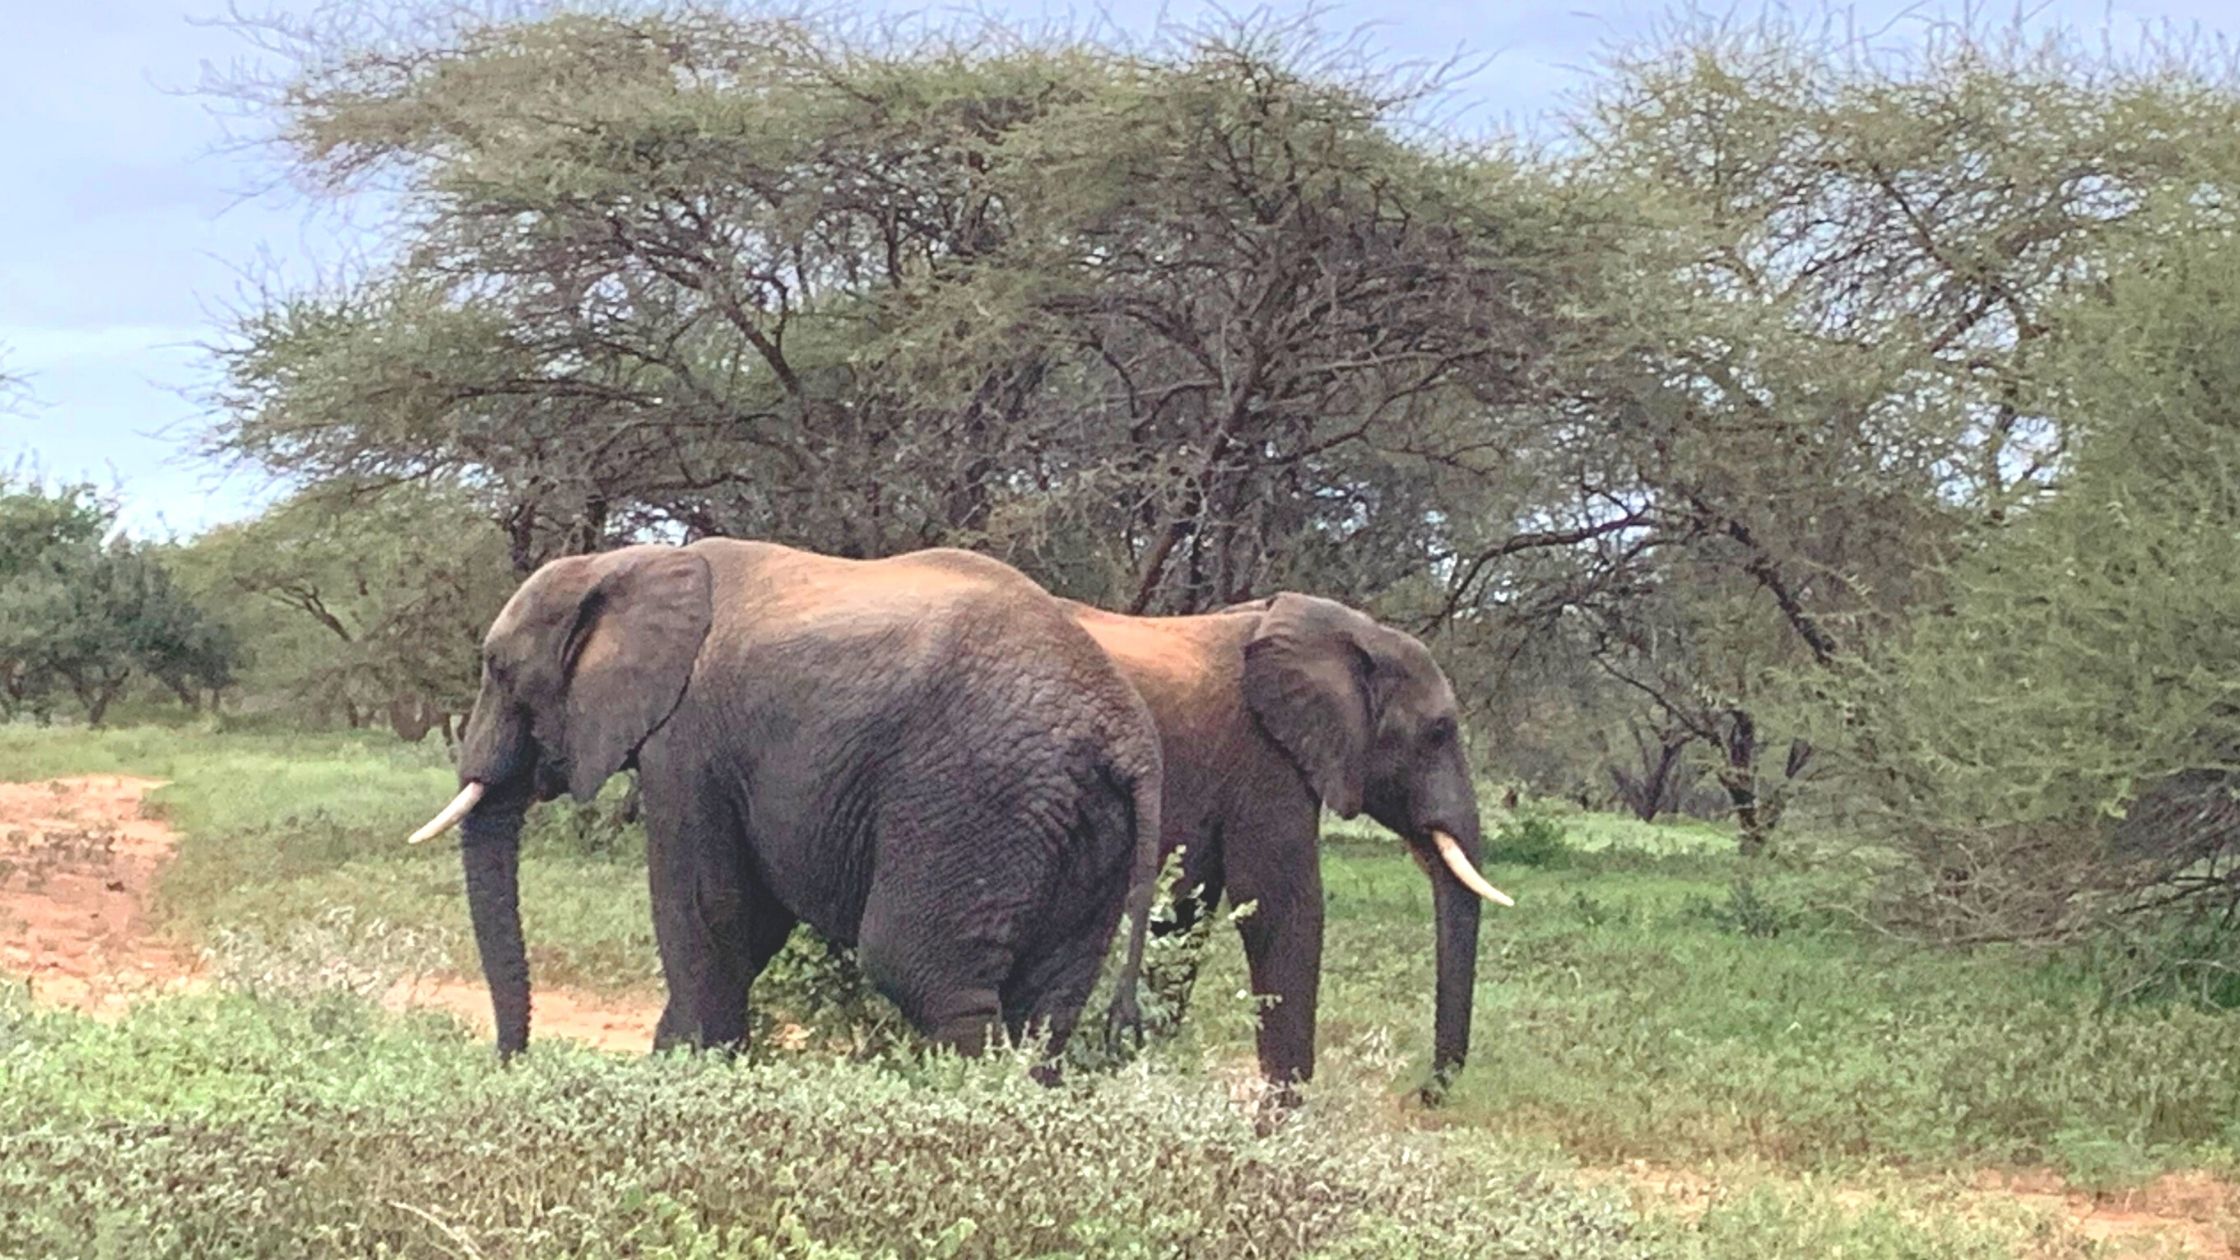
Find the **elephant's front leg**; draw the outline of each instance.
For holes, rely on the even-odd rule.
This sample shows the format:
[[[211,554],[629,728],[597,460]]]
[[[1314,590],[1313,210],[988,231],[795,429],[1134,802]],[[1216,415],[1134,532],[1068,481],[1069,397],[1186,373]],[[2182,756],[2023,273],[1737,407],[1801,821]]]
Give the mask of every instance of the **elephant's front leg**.
[[[1303,845],[1295,837],[1237,836],[1228,847],[1229,897],[1233,904],[1254,903],[1253,910],[1238,923],[1256,997],[1275,999],[1274,1004],[1260,1012],[1257,1042],[1262,1075],[1271,1083],[1281,1086],[1308,1082],[1314,1072],[1317,1010],[1324,926],[1323,890],[1311,832]]]
[[[744,873],[744,837],[724,819],[713,817],[682,793],[649,793],[645,802],[648,843],[648,872],[655,936],[669,998],[655,1034],[655,1047],[743,1048],[747,1039],[749,990],[754,979],[784,943],[794,924],[792,917]]]

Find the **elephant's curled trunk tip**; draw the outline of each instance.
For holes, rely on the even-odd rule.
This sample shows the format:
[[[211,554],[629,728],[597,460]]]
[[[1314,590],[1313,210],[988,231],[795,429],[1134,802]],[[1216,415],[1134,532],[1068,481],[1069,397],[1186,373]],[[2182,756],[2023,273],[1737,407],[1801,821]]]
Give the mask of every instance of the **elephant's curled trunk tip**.
[[[486,790],[482,782],[468,782],[451,801],[428,822],[408,838],[407,844],[417,845],[444,833],[467,816],[481,800]]]
[[[1515,903],[1511,897],[1492,885],[1474,868],[1454,837],[1442,830],[1432,830],[1431,837],[1441,857],[1451,872],[1462,885],[1483,899],[1505,907],[1513,907]]]

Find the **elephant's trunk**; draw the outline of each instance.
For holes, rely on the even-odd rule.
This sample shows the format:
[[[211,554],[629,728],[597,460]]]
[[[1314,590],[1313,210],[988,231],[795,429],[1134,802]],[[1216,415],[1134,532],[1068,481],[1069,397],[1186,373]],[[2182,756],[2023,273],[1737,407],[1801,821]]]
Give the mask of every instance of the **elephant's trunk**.
[[[1431,867],[1436,921],[1436,994],[1433,1065],[1434,1078],[1443,1084],[1462,1068],[1468,1053],[1472,1018],[1482,894],[1463,881],[1450,860],[1447,868]],[[1463,837],[1449,841],[1473,873],[1480,846],[1476,826],[1470,826]]]
[[[530,1014],[530,982],[519,909],[518,879],[520,834],[524,815],[519,809],[492,814],[481,810],[468,814],[462,827],[461,846],[470,914],[482,968],[491,995],[498,1053],[503,1060],[526,1049]]]

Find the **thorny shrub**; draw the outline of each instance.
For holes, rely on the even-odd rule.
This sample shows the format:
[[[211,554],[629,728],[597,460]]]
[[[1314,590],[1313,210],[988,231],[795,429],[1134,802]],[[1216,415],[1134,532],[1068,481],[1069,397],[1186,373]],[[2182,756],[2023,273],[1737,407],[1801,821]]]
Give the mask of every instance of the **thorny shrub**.
[[[310,1006],[223,995],[153,1004],[115,1026],[0,1007],[0,1062],[12,1084],[0,1099],[0,1237],[13,1255],[224,1255],[941,1256],[1646,1255],[1632,1217],[1612,1198],[1548,1180],[1525,1168],[1443,1157],[1429,1137],[1308,1118],[1262,1138],[1210,1081],[1130,1070],[1039,1089],[1010,1055],[970,1062],[938,1055],[888,1067],[807,1059],[739,1064],[693,1055],[614,1060],[553,1044],[504,1069],[465,1045],[333,1000]]]

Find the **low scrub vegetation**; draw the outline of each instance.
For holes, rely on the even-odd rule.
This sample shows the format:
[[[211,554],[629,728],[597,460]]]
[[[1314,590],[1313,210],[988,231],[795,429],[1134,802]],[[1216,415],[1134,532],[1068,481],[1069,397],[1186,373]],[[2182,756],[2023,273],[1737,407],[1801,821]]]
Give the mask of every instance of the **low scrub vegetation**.
[[[1707,1257],[1769,1254],[1762,1247],[1841,1247],[1859,1254],[1997,1256],[2028,1235],[2025,1225],[1836,1210],[1801,1193],[1766,1187],[1694,1220],[1639,1213],[1615,1187],[1591,1187],[1528,1145],[1454,1141],[1377,1122],[1373,1107],[1341,1103],[1261,1137],[1210,1077],[1142,1067],[1044,1090],[1026,1081],[1022,1062],[901,1058],[874,1064],[774,1058],[739,1065],[697,1055],[619,1060],[553,1043],[506,1069],[439,1022],[388,1020],[352,996],[214,997],[163,1001],[113,1026],[0,1001],[0,1053],[11,1087],[0,1099],[0,1225],[10,1255],[640,1257],[789,1256],[1264,1256]]]
[[[285,1006],[229,998],[173,1004],[114,1029],[8,1010],[0,1024],[14,1083],[4,1104],[8,1177],[0,1217],[13,1244],[65,1255],[92,1241],[171,1254],[430,1254],[467,1246],[484,1255],[1161,1255],[1346,1254],[1349,1239],[1418,1250],[1453,1242],[1476,1254],[1543,1255],[1548,1245],[1624,1255],[1637,1227],[1617,1203],[1510,1168],[1466,1169],[1403,1133],[1362,1140],[1319,1125],[1261,1142],[1211,1083],[1125,1072],[1052,1093],[1029,1084],[1017,1064],[880,1066],[778,1060],[740,1068],[694,1057],[620,1063],[551,1045],[513,1071],[499,1069],[456,1037],[383,1024],[348,1000]]]
[[[1862,859],[1805,845],[1774,861],[1742,859],[1716,830],[1544,811],[1491,872],[1521,903],[1487,922],[1472,1062],[1439,1110],[1412,1101],[1429,1056],[1431,940],[1428,885],[1391,839],[1364,828],[1334,828],[1324,860],[1331,920],[1319,1074],[1305,1114],[1262,1137],[1230,1092],[1251,1077],[1250,1007],[1232,933],[1212,933],[1189,1019],[1135,1063],[1042,1093],[1012,1064],[928,1060],[844,962],[804,935],[758,985],[761,1030],[799,1024],[808,1037],[764,1036],[746,1064],[599,1055],[546,1036],[519,1071],[497,1070],[482,1042],[440,1016],[383,1016],[365,1000],[400,971],[475,972],[453,853],[405,848],[398,839],[449,783],[439,755],[364,736],[308,740],[181,731],[0,732],[0,779],[136,767],[170,779],[153,800],[184,834],[159,895],[164,922],[217,954],[217,993],[145,1007],[115,1026],[12,1004],[1,1018],[0,1232],[28,1255],[133,1254],[774,1255],[1506,1255],[2063,1254],[2067,1235],[2023,1213],[1994,1219],[1933,1189],[1982,1166],[2053,1167],[2085,1186],[2125,1187],[2170,1170],[2230,1171],[2240,1140],[2240,1088],[2225,1016],[2190,989],[2129,984],[2117,960],[2085,950],[1921,952],[1861,925]],[[526,911],[540,985],[657,993],[637,835],[600,806],[541,810],[525,859]],[[1591,1173],[1634,1164],[1742,1169],[1701,1215],[1662,1215]],[[1799,1182],[1902,1176],[1907,1188],[1840,1203]]]

